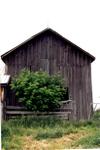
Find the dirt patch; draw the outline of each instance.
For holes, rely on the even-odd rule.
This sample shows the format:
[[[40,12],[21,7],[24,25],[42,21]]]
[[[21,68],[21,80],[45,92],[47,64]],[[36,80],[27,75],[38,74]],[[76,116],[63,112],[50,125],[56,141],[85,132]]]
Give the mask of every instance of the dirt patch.
[[[71,148],[74,146],[72,146],[74,143],[75,142],[81,138],[90,134],[85,131],[81,131],[77,133],[72,133],[68,135],[66,135],[60,138],[53,139],[41,140],[39,141],[32,138],[32,136],[28,136],[27,138],[27,136],[23,137],[23,150],[50,150],[54,149],[52,150],[61,149],[67,148]]]
[[[33,139],[32,136],[28,136],[30,137],[24,137],[23,140],[23,147],[24,145],[23,150],[39,150],[44,149],[42,150],[47,150],[47,149],[49,146],[49,144],[47,140],[43,140],[39,141]]]
[[[56,148],[63,149],[68,148],[72,148],[72,145],[81,138],[88,135],[89,134],[85,132],[87,131],[83,132],[85,131],[83,131],[76,133],[72,133],[68,135],[63,136],[62,138],[56,139],[53,141],[51,141],[51,146],[52,144],[51,150],[53,148],[54,149],[58,149]]]

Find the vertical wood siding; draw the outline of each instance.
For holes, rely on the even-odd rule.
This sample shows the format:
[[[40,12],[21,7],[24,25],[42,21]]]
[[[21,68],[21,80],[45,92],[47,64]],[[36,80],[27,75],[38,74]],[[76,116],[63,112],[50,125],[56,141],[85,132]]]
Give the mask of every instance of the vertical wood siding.
[[[18,74],[21,69],[26,68],[27,68],[33,71],[39,70],[43,69],[42,70],[46,71],[50,74],[60,73],[65,80],[65,85],[69,87],[70,97],[75,101],[76,105],[76,115],[77,119],[86,119],[88,116],[90,103],[92,102],[92,97],[91,76],[91,61],[89,57],[85,54],[82,52],[78,50],[73,46],[66,42],[62,39],[57,36],[50,33],[51,32],[47,32],[31,40],[25,44],[18,48],[9,55],[5,57],[4,61],[8,67],[8,73],[12,76]],[[14,96],[9,96],[9,100],[10,99],[8,103],[11,105],[15,105],[19,104],[16,101]]]

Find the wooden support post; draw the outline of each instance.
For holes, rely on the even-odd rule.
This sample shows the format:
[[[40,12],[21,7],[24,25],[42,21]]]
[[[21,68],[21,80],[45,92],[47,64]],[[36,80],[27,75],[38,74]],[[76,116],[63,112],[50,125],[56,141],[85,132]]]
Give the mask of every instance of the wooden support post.
[[[7,102],[3,101],[3,106],[2,110],[3,114],[3,120],[4,120],[8,119],[6,117],[6,103]]]

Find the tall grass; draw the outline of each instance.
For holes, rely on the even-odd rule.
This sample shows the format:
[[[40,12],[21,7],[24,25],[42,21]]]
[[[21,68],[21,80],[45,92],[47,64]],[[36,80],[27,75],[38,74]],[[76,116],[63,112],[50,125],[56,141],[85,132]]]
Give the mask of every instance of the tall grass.
[[[81,139],[78,143],[77,141],[74,146],[78,146],[80,143],[84,148],[84,146],[87,147],[87,145],[90,141],[90,145],[97,147],[100,146],[100,120],[98,119],[100,115],[100,113],[96,112],[96,114],[94,114],[93,119],[92,119],[88,121],[81,121],[77,122],[73,121],[70,122],[66,120],[62,120],[58,118],[52,117],[23,117],[15,119],[7,120],[9,121],[4,121],[2,124],[2,134],[1,132],[2,140],[2,147],[6,150],[13,150],[11,149],[17,150],[21,149],[23,141],[22,142],[22,137],[25,136],[32,136],[33,138],[33,140],[38,140],[59,138],[65,135],[67,135],[71,133],[76,133],[80,131],[81,130],[86,130],[86,132],[90,130],[91,133],[91,131],[93,132],[93,136],[90,136],[86,138]]]
[[[99,131],[97,131],[91,135],[88,136],[80,139],[79,141],[74,144],[74,147],[82,146],[80,147],[85,148],[100,148],[100,129],[97,130]]]
[[[68,121],[59,119],[58,118],[50,117],[45,117],[47,118],[41,117],[21,117],[23,118],[19,118],[11,120],[10,120],[3,122],[2,127],[2,139],[6,137],[12,136],[13,134],[23,136],[23,133],[24,135],[26,131],[30,129],[37,130],[37,134],[38,136],[43,134],[49,134],[46,137],[48,138],[50,133],[50,137],[53,137],[55,133],[56,134],[60,134],[58,136],[65,134],[65,133],[76,132],[76,130],[75,129],[79,126],[76,123],[74,124]]]

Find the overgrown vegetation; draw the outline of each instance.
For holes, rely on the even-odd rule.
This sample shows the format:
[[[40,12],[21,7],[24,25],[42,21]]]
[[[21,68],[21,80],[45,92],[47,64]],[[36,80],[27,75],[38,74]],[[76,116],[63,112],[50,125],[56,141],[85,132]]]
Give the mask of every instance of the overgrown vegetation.
[[[61,120],[57,118],[47,117],[46,118],[40,117],[25,117],[14,119],[9,120],[2,123],[2,146],[4,149],[5,150],[24,150],[31,149],[29,150],[38,149],[45,149],[43,150],[51,149],[49,150],[56,149],[76,148],[100,148],[100,120],[95,118],[95,117],[99,118],[100,116],[100,111],[99,111],[95,113],[93,119],[92,119],[88,121],[70,122],[66,120]]]
[[[48,73],[40,71],[36,72],[31,72],[28,70],[22,70],[19,75],[14,78],[13,79],[11,84],[11,88],[14,90],[18,100],[25,106],[28,108],[26,109],[37,111],[45,111],[54,110],[54,109],[59,107],[60,105],[60,101],[61,101],[65,100],[65,96],[67,93],[66,89],[64,87],[64,82],[60,75],[51,75],[51,77]]]
[[[79,146],[80,144],[82,148],[100,148],[100,129],[97,130],[93,133],[91,133],[93,134],[86,137],[84,137],[77,142],[75,143],[75,147]],[[92,130],[92,132],[93,132],[93,131]]]

